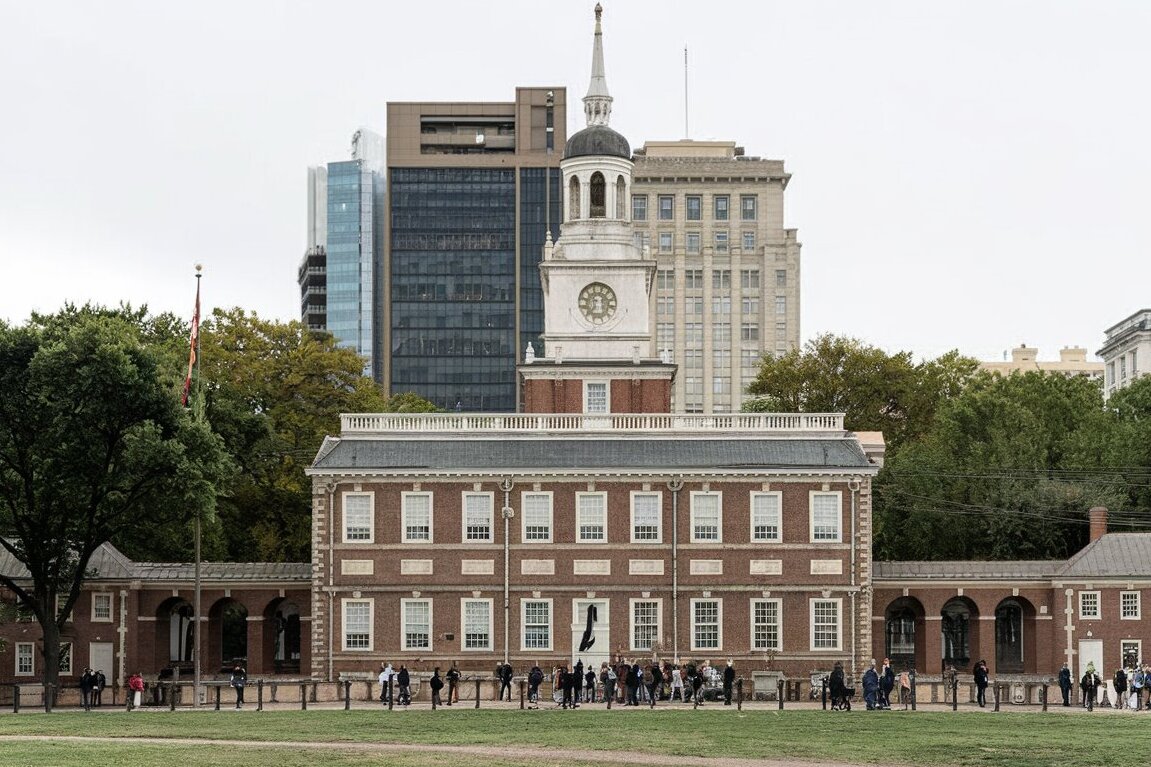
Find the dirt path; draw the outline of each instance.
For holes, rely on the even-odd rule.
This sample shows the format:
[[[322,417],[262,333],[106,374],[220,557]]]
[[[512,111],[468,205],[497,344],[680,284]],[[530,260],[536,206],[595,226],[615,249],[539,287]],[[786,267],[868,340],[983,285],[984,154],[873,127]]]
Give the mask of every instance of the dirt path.
[[[201,746],[225,746],[231,748],[290,748],[302,750],[354,752],[372,754],[382,754],[408,752],[421,753],[438,753],[448,756],[473,756],[496,759],[514,759],[540,763],[541,750],[510,746],[491,747],[485,746],[449,746],[445,745],[337,742],[259,741],[181,738],[162,738],[0,735],[0,742],[25,741],[99,744],[132,742],[160,745]],[[815,764],[830,764],[825,761],[816,762],[788,760],[690,756],[693,767],[810,767]],[[564,750],[563,759],[564,764],[634,764],[636,755],[608,751],[576,750]],[[862,765],[835,762],[835,767],[866,767]]]

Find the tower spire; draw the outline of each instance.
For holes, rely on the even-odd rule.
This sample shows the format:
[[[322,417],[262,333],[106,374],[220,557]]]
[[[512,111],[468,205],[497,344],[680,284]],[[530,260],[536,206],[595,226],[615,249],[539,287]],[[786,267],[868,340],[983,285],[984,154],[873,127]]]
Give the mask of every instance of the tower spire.
[[[603,10],[601,5],[597,3],[595,7],[595,26],[591,77],[588,91],[583,100],[586,118],[588,126],[609,124],[612,100],[607,87],[603,56],[601,20]]]

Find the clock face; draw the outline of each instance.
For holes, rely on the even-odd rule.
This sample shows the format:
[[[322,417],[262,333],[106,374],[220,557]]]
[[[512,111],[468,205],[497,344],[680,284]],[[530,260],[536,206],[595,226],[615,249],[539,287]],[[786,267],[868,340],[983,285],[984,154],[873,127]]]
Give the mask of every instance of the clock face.
[[[590,322],[597,325],[604,323],[614,316],[617,306],[617,299],[613,290],[603,283],[595,282],[584,287],[579,296],[578,302],[579,308],[585,318]]]

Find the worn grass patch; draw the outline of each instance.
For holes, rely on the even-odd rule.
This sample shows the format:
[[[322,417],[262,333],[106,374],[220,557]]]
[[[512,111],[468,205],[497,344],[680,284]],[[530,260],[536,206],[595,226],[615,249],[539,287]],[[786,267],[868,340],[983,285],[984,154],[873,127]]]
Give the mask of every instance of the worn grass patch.
[[[1076,713],[907,712],[737,711],[730,709],[670,709],[614,711],[586,708],[577,711],[441,710],[376,711],[160,712],[83,714],[79,713],[0,715],[0,734],[130,738],[126,744],[40,742],[36,746],[0,739],[0,762],[5,764],[56,765],[115,763],[121,754],[134,756],[146,749],[156,751],[156,764],[196,764],[292,767],[297,764],[362,765],[384,763],[382,755],[325,749],[322,753],[302,746],[308,743],[404,743],[455,746],[518,747],[536,749],[534,758],[510,751],[500,756],[468,755],[473,767],[492,767],[574,762],[562,752],[603,751],[607,760],[632,763],[648,754],[661,762],[668,757],[710,757],[748,759],[793,759],[806,762],[1011,767],[1038,765],[1081,767],[1086,757],[1083,744],[1089,744],[1090,764],[1126,764],[1134,754],[1151,752],[1151,715],[1116,712]],[[266,746],[164,746],[130,740],[140,738],[183,738],[265,742]],[[444,754],[390,753],[385,763],[406,767],[443,762]],[[174,763],[161,758],[166,747],[181,755]],[[198,751],[211,753],[212,758],[194,762],[187,757]],[[58,750],[53,759],[39,759],[44,748]],[[301,746],[270,745],[282,741]]]

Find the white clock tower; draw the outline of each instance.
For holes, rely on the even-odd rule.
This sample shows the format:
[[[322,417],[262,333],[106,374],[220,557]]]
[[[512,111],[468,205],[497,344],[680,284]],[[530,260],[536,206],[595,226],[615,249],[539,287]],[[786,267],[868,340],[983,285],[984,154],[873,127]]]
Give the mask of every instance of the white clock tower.
[[[613,395],[620,387],[614,379],[671,381],[675,367],[653,356],[649,313],[656,261],[634,244],[630,207],[633,165],[628,141],[609,126],[612,102],[604,72],[601,20],[602,8],[597,3],[591,81],[584,103],[587,127],[568,138],[561,166],[564,187],[564,215],[560,239],[553,244],[549,237],[540,266],[544,305],[544,346],[542,359],[529,349],[520,372],[525,382],[525,409],[534,413],[555,408],[561,412],[582,411],[603,406],[599,386],[606,385],[608,412],[646,412],[670,410],[670,392],[657,397],[647,390],[639,403],[629,394],[622,403]],[[583,381],[584,396],[579,397],[579,409],[573,392],[545,398],[553,404],[544,406],[536,396],[542,389],[531,382],[541,379]],[[588,383],[592,381],[592,405],[588,405]],[[656,399],[667,404],[654,405]]]

